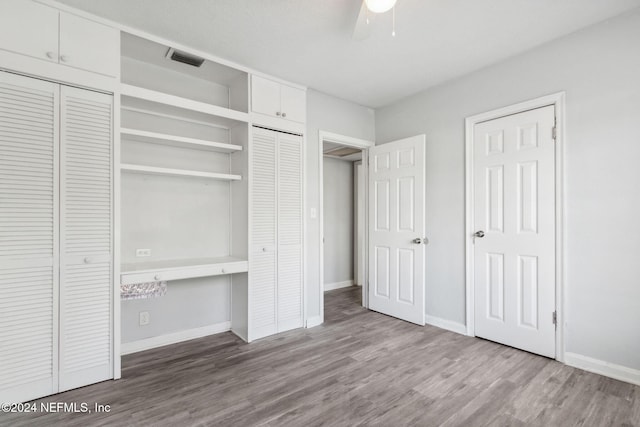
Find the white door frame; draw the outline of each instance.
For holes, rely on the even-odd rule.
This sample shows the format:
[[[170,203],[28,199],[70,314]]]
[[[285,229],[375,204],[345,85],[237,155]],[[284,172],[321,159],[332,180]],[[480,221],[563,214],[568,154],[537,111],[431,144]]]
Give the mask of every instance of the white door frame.
[[[362,163],[364,168],[365,182],[365,196],[367,198],[368,164],[368,148],[375,146],[375,142],[319,130],[318,138],[319,172],[319,206],[318,210],[319,222],[319,257],[320,255],[319,270],[320,300],[320,323],[324,323],[324,245],[323,241],[324,231],[324,175],[323,171],[324,157],[323,146],[325,142],[329,142],[349,147],[358,148],[362,150]],[[365,277],[363,283],[362,290],[363,294],[362,303],[365,308],[368,308],[368,286],[366,285],[368,281],[367,273],[365,270]],[[368,214],[367,201],[365,197],[365,260],[368,259],[367,247],[368,239],[368,226],[367,228]]]
[[[555,107],[556,129],[555,153],[556,191],[555,205],[556,211],[555,219],[556,227],[555,243],[556,255],[556,311],[557,315],[556,334],[556,360],[563,362],[565,353],[564,340],[564,315],[565,299],[564,284],[565,258],[563,249],[565,245],[564,190],[565,185],[564,166],[564,148],[566,139],[565,130],[565,91],[552,94],[465,118],[465,239],[466,261],[466,331],[468,336],[475,336],[474,313],[474,254],[472,236],[475,231],[473,202],[474,198],[474,175],[473,166],[474,126],[479,123],[530,110],[553,105]]]

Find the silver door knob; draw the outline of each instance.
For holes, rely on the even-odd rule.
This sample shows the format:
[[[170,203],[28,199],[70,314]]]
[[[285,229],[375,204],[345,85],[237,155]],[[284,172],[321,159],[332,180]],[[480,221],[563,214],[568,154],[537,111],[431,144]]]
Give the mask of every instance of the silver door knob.
[[[483,238],[485,235],[484,231],[480,230],[474,233],[474,237],[481,238]]]
[[[416,238],[412,240],[412,243],[417,244],[423,244],[424,242],[425,241],[421,238]]]

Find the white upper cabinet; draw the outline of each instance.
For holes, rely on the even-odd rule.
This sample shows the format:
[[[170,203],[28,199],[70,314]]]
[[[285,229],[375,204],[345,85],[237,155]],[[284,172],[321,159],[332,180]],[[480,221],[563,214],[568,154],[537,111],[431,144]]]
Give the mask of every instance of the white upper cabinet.
[[[81,69],[117,77],[119,68],[119,31],[113,28],[84,19],[61,11],[60,16],[60,37],[59,41],[60,49],[60,63]]]
[[[84,70],[115,77],[119,72],[119,30],[30,1],[20,0],[3,0],[0,4],[0,48],[9,51]]]
[[[58,10],[31,1],[19,0],[3,0],[0,4],[0,47],[6,50],[58,63],[59,54],[58,49],[58,18],[59,14]]]
[[[252,89],[251,93],[252,107],[253,112],[300,123],[304,123],[306,115],[306,94],[304,90],[276,82],[269,79],[253,75],[252,78]]]
[[[289,120],[301,123],[305,123],[306,113],[306,94],[304,90],[285,85],[281,85],[281,90],[280,94],[281,102],[281,106],[283,117]]]

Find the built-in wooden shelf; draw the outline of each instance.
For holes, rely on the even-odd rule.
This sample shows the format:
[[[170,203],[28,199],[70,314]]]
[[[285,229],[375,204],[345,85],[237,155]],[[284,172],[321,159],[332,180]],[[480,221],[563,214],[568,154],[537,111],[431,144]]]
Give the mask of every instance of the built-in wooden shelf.
[[[189,110],[214,116],[232,121],[248,123],[249,119],[248,113],[243,112],[223,107],[173,95],[136,86],[125,84],[120,84],[120,91],[122,96],[133,98],[181,109]]]
[[[243,150],[242,145],[231,144],[204,140],[180,136],[127,128],[121,128],[121,136],[125,139],[150,143],[173,146],[181,148],[185,148],[196,149],[226,153],[230,153]]]
[[[178,176],[185,177],[205,178],[210,179],[232,181],[238,181],[242,179],[241,175],[217,173],[180,169],[167,168],[150,166],[133,164],[123,164],[120,165],[121,171],[125,172],[145,174],[158,175]]]
[[[218,258],[182,259],[178,260],[158,261],[123,264],[121,267],[121,284],[132,284],[157,281],[167,281],[239,273],[248,272],[248,260],[234,257],[220,257]]]

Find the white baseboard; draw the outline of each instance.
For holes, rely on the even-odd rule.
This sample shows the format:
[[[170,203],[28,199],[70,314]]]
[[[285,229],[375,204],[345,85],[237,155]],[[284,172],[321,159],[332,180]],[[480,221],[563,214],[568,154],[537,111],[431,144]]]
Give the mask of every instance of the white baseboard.
[[[317,326],[323,323],[321,316],[314,316],[307,319],[306,329],[307,328],[309,328]]]
[[[640,385],[640,370],[638,370],[596,359],[575,353],[565,352],[565,364],[577,368],[633,384]]]
[[[125,355],[164,346],[220,333],[229,331],[231,327],[231,322],[227,321],[211,325],[172,333],[144,339],[127,343],[122,343],[121,348],[121,355]]]
[[[456,322],[429,315],[425,315],[425,322],[430,325],[434,326],[453,332],[464,335],[467,335],[466,325]]]
[[[339,282],[324,284],[324,292],[328,291],[343,288],[349,287],[353,286],[353,280],[349,280],[347,281]]]

